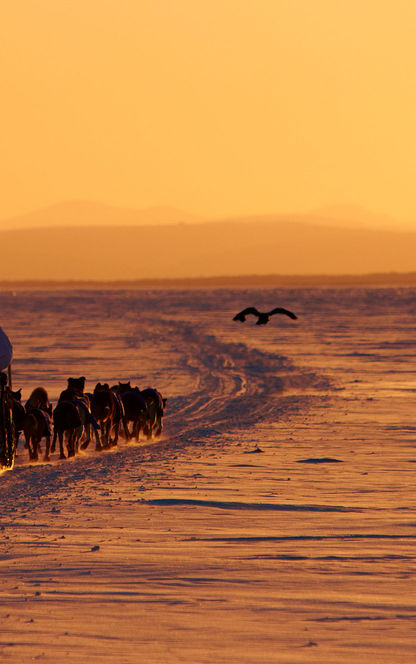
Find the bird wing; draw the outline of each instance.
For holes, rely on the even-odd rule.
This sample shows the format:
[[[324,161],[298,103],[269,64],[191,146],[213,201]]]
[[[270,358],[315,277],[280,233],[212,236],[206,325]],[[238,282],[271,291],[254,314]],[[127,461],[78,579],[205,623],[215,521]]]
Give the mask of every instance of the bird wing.
[[[247,315],[251,314],[256,316],[260,315],[259,314],[258,310],[254,307],[249,307],[241,311],[239,315],[241,314],[243,315]]]
[[[269,312],[268,313],[269,316],[276,314],[282,314],[286,315],[290,318],[295,320],[298,317],[293,313],[283,308],[275,308]]]
[[[245,318],[245,316],[251,314],[259,317],[259,313],[255,307],[248,307],[240,312],[234,316],[233,320],[239,320],[244,322]]]

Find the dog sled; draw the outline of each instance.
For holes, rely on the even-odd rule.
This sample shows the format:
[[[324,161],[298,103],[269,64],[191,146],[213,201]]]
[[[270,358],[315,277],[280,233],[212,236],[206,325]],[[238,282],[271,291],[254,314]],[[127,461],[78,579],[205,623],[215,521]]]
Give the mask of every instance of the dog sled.
[[[11,363],[13,351],[11,342],[3,330],[0,327],[0,469],[9,469],[13,467],[16,450],[16,444],[12,414],[12,406],[10,392],[12,386]]]

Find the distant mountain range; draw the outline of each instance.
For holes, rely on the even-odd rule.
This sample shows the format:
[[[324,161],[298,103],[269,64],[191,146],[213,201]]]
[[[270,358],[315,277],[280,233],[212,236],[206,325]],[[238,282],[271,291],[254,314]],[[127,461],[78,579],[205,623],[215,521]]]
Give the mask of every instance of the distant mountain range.
[[[195,223],[184,219],[181,223],[170,221],[163,224],[125,224],[117,228],[111,225],[52,227],[0,231],[1,254],[0,280],[128,280],[152,278],[183,278],[237,275],[271,275],[363,274],[377,272],[412,272],[416,270],[416,233],[331,226],[323,222],[318,216],[280,215]]]
[[[114,206],[88,201],[70,201],[60,203],[38,210],[6,219],[0,220],[0,230],[28,228],[47,228],[82,226],[135,226],[159,224],[194,223],[204,220],[199,216],[167,206],[157,206],[139,210]]]
[[[135,209],[113,206],[95,202],[78,200],[60,203],[28,213],[0,220],[0,231],[27,228],[48,228],[102,226],[121,226],[168,225],[182,223],[190,224],[217,221],[220,219],[210,219],[169,206],[156,206],[143,209]],[[369,211],[359,206],[351,205],[334,205],[312,210],[307,213],[247,215],[228,217],[220,220],[235,223],[296,221],[309,224],[334,227],[403,230],[411,230],[413,225],[403,222],[399,223],[394,218]],[[415,223],[412,229],[416,229]]]

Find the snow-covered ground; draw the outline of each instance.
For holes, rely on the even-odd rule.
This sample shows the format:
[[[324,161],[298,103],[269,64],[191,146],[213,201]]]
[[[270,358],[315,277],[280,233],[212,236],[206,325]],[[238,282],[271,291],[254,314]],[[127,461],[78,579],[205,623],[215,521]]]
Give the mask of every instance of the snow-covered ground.
[[[69,461],[29,464],[21,442],[15,468],[0,475],[0,619],[0,662],[174,663],[262,663],[323,662],[414,663],[416,650],[415,517],[416,430],[415,293],[414,289],[371,289],[225,290],[211,291],[69,291],[0,293],[0,324],[14,343],[13,388],[22,387],[24,401],[35,386],[44,385],[55,403],[69,376],[86,376],[88,391],[99,381],[112,383],[129,379],[141,387],[157,387],[168,400],[162,440],[125,444],[109,452],[97,453],[92,448]],[[264,311],[280,305],[297,313],[299,321],[276,315],[266,327],[232,321],[233,314],[251,304]]]

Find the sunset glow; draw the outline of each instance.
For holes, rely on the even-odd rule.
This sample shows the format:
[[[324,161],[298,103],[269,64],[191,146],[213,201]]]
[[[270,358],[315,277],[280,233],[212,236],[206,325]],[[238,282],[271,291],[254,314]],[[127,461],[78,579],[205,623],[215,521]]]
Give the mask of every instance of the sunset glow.
[[[134,208],[168,204],[205,217],[261,213],[304,212],[323,205],[353,203],[401,219],[416,221],[414,182],[416,146],[415,40],[416,4],[411,0],[278,0],[151,0],[20,0],[3,6],[0,37],[2,117],[0,174],[2,185],[0,220],[62,201],[81,199]]]

